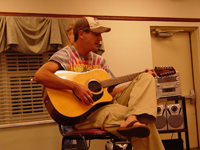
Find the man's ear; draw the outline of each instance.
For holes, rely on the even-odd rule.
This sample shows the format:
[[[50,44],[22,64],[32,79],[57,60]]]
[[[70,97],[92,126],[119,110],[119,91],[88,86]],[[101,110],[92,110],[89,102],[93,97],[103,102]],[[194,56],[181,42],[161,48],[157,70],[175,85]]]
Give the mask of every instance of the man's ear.
[[[79,38],[83,39],[84,32],[85,31],[81,30],[77,32],[79,33],[78,34]]]
[[[70,34],[68,31],[67,36],[69,39]]]

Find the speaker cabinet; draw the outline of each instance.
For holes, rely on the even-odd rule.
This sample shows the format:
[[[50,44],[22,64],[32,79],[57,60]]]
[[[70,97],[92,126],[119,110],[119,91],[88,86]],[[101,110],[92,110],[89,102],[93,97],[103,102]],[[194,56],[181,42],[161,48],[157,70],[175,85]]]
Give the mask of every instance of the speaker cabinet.
[[[164,105],[157,105],[157,120],[155,124],[157,129],[159,130],[157,131],[167,130],[167,126],[166,111],[166,106]]]
[[[184,118],[183,114],[182,105],[178,103],[179,104],[170,104],[166,105],[167,111],[167,118],[168,130],[184,129]]]

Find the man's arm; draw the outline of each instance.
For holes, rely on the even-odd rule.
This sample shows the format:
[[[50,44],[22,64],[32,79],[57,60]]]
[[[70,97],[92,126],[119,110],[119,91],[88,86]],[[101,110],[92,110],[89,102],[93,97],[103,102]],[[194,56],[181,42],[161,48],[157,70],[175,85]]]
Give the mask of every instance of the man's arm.
[[[125,86],[115,87],[110,94],[113,98],[114,97],[119,93],[120,93],[127,87],[129,86],[127,85],[123,85]]]
[[[42,84],[46,87],[53,88],[64,89],[68,89],[74,91],[76,95],[77,96],[84,102],[87,104],[93,103],[91,91],[90,93],[89,89],[84,86],[73,81],[68,80],[64,79],[63,79],[59,77],[54,74],[60,68],[60,64],[54,61],[50,61],[45,64],[37,71],[35,75],[34,80],[35,81]]]

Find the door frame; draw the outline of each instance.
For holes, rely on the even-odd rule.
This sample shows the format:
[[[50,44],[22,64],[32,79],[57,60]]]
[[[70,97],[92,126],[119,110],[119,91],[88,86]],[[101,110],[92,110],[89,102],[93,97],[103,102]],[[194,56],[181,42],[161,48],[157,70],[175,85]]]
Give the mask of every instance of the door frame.
[[[200,31],[199,26],[194,27],[186,26],[151,26],[150,29],[151,31],[156,29],[157,28],[163,30],[184,30],[184,32],[189,32],[190,34],[191,56],[193,72],[193,80],[196,99],[195,108],[196,113],[197,131],[197,135],[198,147],[200,147],[200,109],[197,108],[200,108],[200,72],[200,42],[199,44],[200,38]]]
[[[190,31],[191,47],[192,58],[193,72],[194,85],[196,96],[196,108],[197,130],[198,146],[199,148],[200,142],[200,128],[199,130],[200,122],[200,110],[197,108],[200,108],[200,78],[199,80],[200,74],[200,47],[199,40],[200,42],[199,34],[200,36],[199,29],[197,26],[196,28],[193,29],[195,30]]]

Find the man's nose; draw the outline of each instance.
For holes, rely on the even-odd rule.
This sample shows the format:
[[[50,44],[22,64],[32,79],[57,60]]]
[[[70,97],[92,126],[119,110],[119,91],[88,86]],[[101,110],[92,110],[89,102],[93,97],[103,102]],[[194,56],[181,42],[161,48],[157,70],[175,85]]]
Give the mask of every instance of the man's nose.
[[[100,41],[102,41],[102,37],[101,34],[99,34],[98,39]]]

